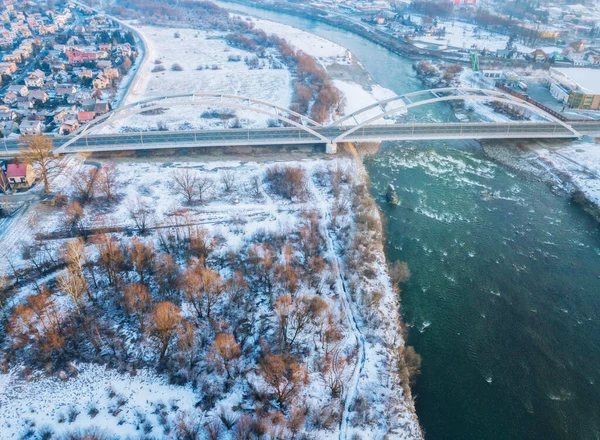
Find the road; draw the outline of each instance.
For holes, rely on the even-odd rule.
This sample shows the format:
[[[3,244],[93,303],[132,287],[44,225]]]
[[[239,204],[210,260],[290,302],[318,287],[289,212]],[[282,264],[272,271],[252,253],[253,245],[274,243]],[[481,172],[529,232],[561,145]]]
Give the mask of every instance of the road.
[[[66,153],[141,150],[172,148],[190,148],[197,147],[283,145],[325,143],[323,139],[296,127],[277,127],[279,128],[210,130],[163,132],[144,132],[98,135],[90,135],[76,140],[61,152]],[[440,123],[375,125],[362,128],[350,134],[341,141],[356,142],[375,142],[397,140],[472,139],[492,139],[573,138],[574,134],[561,125],[545,122],[525,123],[514,122],[510,123]],[[582,135],[600,136],[600,121],[572,123],[572,127]],[[319,127],[314,130],[329,140],[333,140],[347,131],[350,127]],[[2,140],[0,144],[0,157],[13,157],[18,149],[18,140]],[[55,147],[60,147],[71,138],[55,138]]]

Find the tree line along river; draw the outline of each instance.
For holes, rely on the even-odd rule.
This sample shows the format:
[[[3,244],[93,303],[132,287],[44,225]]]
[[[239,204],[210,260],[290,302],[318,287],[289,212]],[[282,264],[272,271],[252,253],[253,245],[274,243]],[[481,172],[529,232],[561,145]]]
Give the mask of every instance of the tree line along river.
[[[422,372],[414,389],[418,416],[428,439],[599,439],[600,435],[600,225],[567,198],[553,194],[546,185],[517,174],[488,159],[476,141],[386,142],[377,154],[364,160],[372,182],[372,191],[384,214],[387,259],[408,261],[412,274],[402,291],[403,320],[410,326],[408,341],[423,356]],[[412,62],[349,32],[306,19],[234,4],[220,3],[228,8],[293,26],[331,40],[351,50],[379,84],[401,94],[424,88],[412,70]],[[441,122],[453,119],[452,110],[444,105],[419,109],[416,117]],[[388,182],[396,185],[402,206],[388,206],[383,196]]]

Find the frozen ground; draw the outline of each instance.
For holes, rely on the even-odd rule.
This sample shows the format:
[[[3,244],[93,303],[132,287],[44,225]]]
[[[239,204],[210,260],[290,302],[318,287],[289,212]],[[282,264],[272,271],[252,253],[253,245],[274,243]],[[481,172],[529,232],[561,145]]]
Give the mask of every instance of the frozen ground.
[[[342,92],[346,100],[344,111],[346,115],[384,99],[396,96],[394,92],[377,84],[369,77],[367,81],[356,82],[338,78],[336,73],[341,70],[349,71],[354,70],[363,71],[368,74],[358,60],[345,48],[330,41],[315,35],[284,24],[266,20],[252,18],[257,28],[263,29],[266,33],[273,33],[283,37],[297,49],[304,51],[320,62],[334,81],[334,85]],[[381,108],[377,107],[360,116],[359,122],[381,114]],[[397,101],[387,106],[387,110],[403,105],[403,101]],[[380,123],[387,123],[383,119]],[[388,123],[394,123],[391,119]]]
[[[357,274],[344,272],[342,230],[355,228],[352,212],[337,217],[338,230],[328,229],[333,207],[333,197],[330,189],[322,184],[322,176],[335,166],[344,169],[352,176],[359,176],[358,164],[348,159],[315,158],[280,163],[302,167],[309,177],[308,195],[302,203],[287,201],[267,190],[265,185],[260,199],[250,196],[248,189],[254,176],[263,177],[272,163],[231,161],[196,161],[166,162],[159,160],[119,160],[115,162],[119,175],[119,192],[122,197],[117,205],[108,209],[92,205],[86,208],[86,223],[93,227],[114,226],[134,227],[126,207],[139,200],[153,209],[151,228],[169,225],[169,217],[183,208],[189,209],[187,222],[204,226],[214,236],[221,236],[223,245],[217,251],[223,258],[257,233],[270,233],[285,236],[296,229],[302,212],[315,209],[321,213],[320,227],[328,237],[325,256],[328,261],[337,261],[337,280],[324,297],[346,311],[339,316],[347,321],[344,349],[352,352],[359,335],[363,354],[354,359],[352,380],[348,382],[348,393],[353,397],[360,395],[367,400],[375,421],[372,425],[348,429],[348,439],[354,431],[372,439],[382,439],[387,429],[398,439],[420,437],[411,401],[406,401],[395,377],[395,357],[402,342],[399,331],[397,298],[390,284],[382,248],[370,250],[376,254],[375,269],[376,276],[368,280]],[[167,423],[172,423],[185,412],[197,417],[215,417],[194,409],[194,404],[203,397],[189,386],[170,386],[160,377],[141,369],[135,376],[124,375],[97,365],[76,365],[79,374],[67,381],[35,375],[31,381],[20,379],[18,366],[0,376],[0,431],[3,439],[18,439],[31,428],[35,431],[48,424],[57,433],[93,426],[122,437],[139,435],[148,421],[153,428],[150,434],[157,438],[167,438],[161,428],[166,424],[154,413],[161,403],[166,406]],[[64,212],[61,207],[26,211],[24,218],[4,232],[10,236],[18,235],[20,240],[4,241],[5,235],[0,237],[4,243],[16,248],[7,250],[12,254],[20,254],[16,247],[30,243],[36,233],[58,231],[63,228]],[[192,168],[215,182],[204,205],[187,207],[180,195],[175,194],[168,176],[180,168]],[[377,311],[382,315],[376,328],[360,319],[359,305],[352,302],[345,283],[361,286],[368,292],[383,292],[383,297]],[[299,397],[316,406],[330,403],[327,388],[309,362],[311,382]],[[236,387],[215,406],[231,408],[240,403],[242,391]],[[66,168],[72,177],[92,166],[75,157]],[[220,178],[231,172],[235,173],[235,190],[229,194],[221,187]],[[340,432],[336,430],[311,430],[320,439],[338,439]],[[55,178],[66,193],[70,193],[68,174]],[[22,301],[25,294],[34,292],[26,285],[13,301]],[[345,408],[352,419],[354,415],[351,398]],[[259,379],[250,373],[249,379],[259,384]],[[92,417],[90,408],[94,408],[99,412]],[[61,297],[59,302],[66,305],[67,299]],[[21,267],[27,262],[19,261]]]
[[[575,186],[585,194],[587,198],[600,207],[600,144],[588,143],[577,143],[559,148],[546,149],[538,150],[538,154],[552,164],[556,169],[567,174]]]
[[[147,47],[148,54],[146,63],[140,67],[139,76],[127,97],[126,104],[150,98],[193,93],[219,93],[250,97],[272,103],[284,107],[289,107],[291,99],[291,76],[288,68],[275,68],[269,65],[269,60],[260,60],[262,68],[252,69],[244,62],[244,58],[253,58],[255,54],[230,47],[224,39],[225,33],[204,31],[184,28],[180,29],[135,25],[135,29],[142,35]],[[103,132],[109,133],[125,127],[141,127],[156,129],[158,123],[166,124],[169,129],[174,130],[185,128],[227,128],[230,121],[223,122],[220,118],[212,119],[201,118],[201,114],[209,108],[205,106],[179,106],[168,109],[158,115],[136,115],[104,128]],[[266,126],[267,116],[252,112],[238,110],[235,115],[247,126]],[[241,61],[229,61],[229,57],[240,57]],[[181,71],[171,70],[176,64],[182,67]],[[165,70],[152,72],[159,66]]]
[[[197,397],[191,387],[168,385],[164,379],[147,370],[139,370],[136,376],[121,374],[98,365],[85,364],[77,366],[78,372],[77,376],[64,381],[58,378],[42,378],[28,382],[18,378],[14,372],[0,375],[0,433],[2,439],[20,439],[31,428],[34,432],[45,426],[49,427],[57,434],[94,427],[122,438],[137,438],[143,431],[145,422],[149,422],[154,428],[150,435],[161,437],[159,418],[157,409],[162,404],[168,408],[168,420],[175,423],[178,416],[184,413],[193,413]],[[95,415],[93,409],[99,411]],[[74,414],[74,421],[70,418]]]
[[[196,93],[223,93],[259,99],[289,109],[292,96],[291,84],[293,73],[279,63],[270,64],[269,59],[260,60],[261,68],[249,68],[243,58],[254,58],[254,54],[229,46],[224,39],[225,33],[185,29],[137,25],[129,22],[138,31],[144,40],[147,52],[147,61],[140,67],[138,75],[127,96],[126,104],[150,98],[172,95]],[[253,21],[258,28],[283,37],[294,47],[311,55],[326,69],[346,99],[345,114],[395,95],[392,91],[372,83],[364,84],[337,78],[333,72],[342,69],[349,71],[360,71],[365,74],[364,69],[345,48],[325,39],[289,26],[269,21],[243,17]],[[186,105],[163,110],[160,114],[131,116],[102,128],[101,133],[108,133],[125,130],[154,129],[163,124],[170,130],[191,129],[217,129],[230,128],[234,120],[209,119],[200,117],[205,110],[232,110],[224,108]],[[267,125],[269,117],[255,112],[233,109],[243,127],[259,128]],[[364,114],[359,121],[381,113],[381,109],[377,107]],[[173,64],[179,64],[183,71],[171,71]],[[158,59],[165,70],[156,73]],[[229,61],[229,57],[241,56],[241,61]],[[387,107],[399,106],[402,102],[395,102]],[[276,52],[268,54],[276,59]],[[275,64],[284,68],[274,68]]]
[[[446,33],[444,37],[432,36],[423,36],[415,37],[413,41],[461,49],[469,49],[474,47],[479,50],[486,49],[492,51],[506,48],[509,37],[508,35],[503,35],[479,29],[474,25],[457,21],[451,21],[449,22],[440,22],[439,27],[446,27]],[[523,53],[530,53],[536,49],[540,48],[549,54],[555,51],[562,51],[562,49],[555,46],[530,47],[519,43],[515,43],[517,50]]]

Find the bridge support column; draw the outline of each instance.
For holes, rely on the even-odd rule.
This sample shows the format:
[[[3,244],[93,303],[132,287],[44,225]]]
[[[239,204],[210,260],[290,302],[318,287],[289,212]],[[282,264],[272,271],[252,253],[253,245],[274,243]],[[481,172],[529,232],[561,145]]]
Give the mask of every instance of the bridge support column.
[[[337,147],[338,147],[337,143],[329,142],[327,143],[326,144],[326,153],[329,154],[336,154],[337,152]]]

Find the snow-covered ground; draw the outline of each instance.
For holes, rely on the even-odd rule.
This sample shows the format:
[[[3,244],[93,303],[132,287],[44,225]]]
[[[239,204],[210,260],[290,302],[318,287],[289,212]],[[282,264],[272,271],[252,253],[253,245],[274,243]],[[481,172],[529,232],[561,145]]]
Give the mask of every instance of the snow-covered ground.
[[[153,26],[141,26],[132,24],[146,42],[147,60],[140,68],[139,77],[133,85],[127,97],[127,104],[150,98],[197,93],[222,93],[254,98],[287,108],[291,100],[291,76],[288,68],[275,68],[269,64],[268,60],[259,60],[263,68],[251,68],[244,62],[244,58],[255,58],[254,54],[229,46],[224,39],[225,33],[181,28],[168,28]],[[187,128],[227,128],[230,121],[223,122],[220,118],[207,119],[201,117],[202,113],[210,109],[205,106],[192,106],[186,105],[169,108],[157,115],[135,115],[103,128],[102,132],[109,133],[127,127],[156,129],[159,122],[172,130]],[[266,126],[268,116],[253,112],[239,110],[235,113],[245,126]],[[174,65],[181,65],[181,71],[172,70]],[[230,57],[239,57],[241,61],[229,61]]]
[[[262,68],[251,68],[244,62],[245,58],[255,58],[253,53],[231,47],[225,41],[225,33],[181,28],[168,28],[127,23],[139,32],[146,46],[147,56],[127,96],[125,105],[149,98],[194,93],[219,93],[230,94],[262,100],[286,108],[290,107],[292,96],[292,73],[281,63],[271,63],[268,58],[259,60]],[[381,100],[395,95],[392,91],[374,84],[363,84],[335,78],[330,71],[330,67],[365,70],[348,50],[330,41],[290,26],[265,20],[243,17],[254,22],[256,27],[285,38],[294,47],[307,53],[317,60],[331,74],[335,86],[343,93],[346,103],[344,111],[347,114]],[[137,114],[115,122],[102,128],[101,133],[132,129],[156,129],[161,124],[172,130],[187,129],[221,129],[230,127],[234,119],[223,121],[219,118],[201,118],[206,110],[233,111],[243,127],[264,128],[271,117],[256,112],[215,107],[183,105],[164,110],[157,114]],[[382,113],[381,108],[377,107],[360,116],[360,121]],[[401,100],[388,105],[388,109],[401,105]],[[171,70],[176,63],[184,70],[178,71]],[[229,57],[240,57],[242,61],[230,61]],[[278,57],[274,51],[270,55],[274,60]]]
[[[457,21],[452,21],[448,22],[441,22],[438,26],[446,29],[446,33],[443,37],[433,36],[419,36],[414,38],[414,41],[442,46],[447,46],[451,48],[464,49],[475,48],[479,50],[486,49],[492,51],[505,49],[510,36],[495,33],[480,29],[475,25]],[[555,46],[530,47],[519,43],[515,43],[517,51],[524,53],[530,53],[536,49],[540,48],[549,54],[555,51],[561,52],[563,50]]]
[[[536,150],[539,155],[551,163],[553,167],[562,172],[567,174],[574,185],[586,195],[586,197],[598,206],[600,206],[600,144],[588,143],[576,143],[561,148],[545,149]]]
[[[358,273],[346,272],[344,259],[345,231],[355,231],[354,214],[351,210],[336,216],[336,230],[330,227],[334,202],[331,188],[325,183],[330,170],[341,169],[349,176],[360,176],[358,165],[348,158],[313,158],[278,163],[302,168],[308,176],[307,196],[301,203],[289,201],[275,194],[263,183],[260,199],[250,194],[253,178],[258,177],[261,183],[272,162],[212,161],[193,161],[166,162],[159,159],[123,159],[115,162],[118,173],[120,201],[111,207],[90,205],[86,208],[85,222],[93,227],[113,226],[134,227],[126,206],[141,202],[152,209],[151,227],[169,227],[170,216],[187,209],[186,222],[203,226],[213,235],[221,238],[216,258],[223,258],[245,245],[258,233],[285,237],[296,231],[305,211],[316,210],[320,213],[319,227],[328,238],[324,258],[332,264],[331,276],[325,277],[318,291],[345,322],[342,351],[350,354],[348,370],[354,373],[346,385],[349,398],[345,407],[351,421],[347,438],[354,432],[370,438],[383,438],[387,431],[399,439],[419,438],[419,427],[410,401],[405,398],[395,373],[395,358],[403,342],[399,331],[397,298],[387,274],[381,242],[368,251],[377,256],[373,263],[375,275],[369,279]],[[218,402],[214,411],[205,412],[195,409],[195,403],[202,399],[202,393],[187,386],[171,386],[152,372],[140,369],[136,375],[121,374],[97,365],[78,364],[78,374],[64,380],[39,374],[26,380],[19,375],[20,367],[16,366],[6,374],[0,374],[0,430],[3,439],[18,439],[29,430],[36,432],[47,424],[56,434],[81,428],[97,427],[121,438],[138,435],[148,427],[155,438],[167,438],[162,427],[173,424],[185,413],[204,422],[212,420],[221,406],[235,412],[247,390],[238,384]],[[21,240],[2,243],[17,245],[31,243],[37,233],[63,230],[64,208],[49,207],[39,211],[32,210],[27,218],[14,226]],[[183,197],[175,192],[169,176],[179,169],[192,169],[215,182],[202,205],[186,206]],[[340,401],[331,400],[328,389],[312,362],[306,362],[310,372],[310,383],[297,398],[313,407],[326,407]],[[359,298],[378,292],[383,293],[375,326],[360,316],[365,306],[350,294],[350,283]],[[366,400],[373,423],[355,425],[353,403],[357,395]],[[329,429],[311,429],[318,439],[332,439],[340,437],[338,425]],[[87,164],[79,159],[70,161],[68,169],[71,175],[84,172],[98,163]],[[235,188],[228,193],[220,182],[227,173],[235,173]],[[14,300],[18,302],[34,290],[25,285]],[[250,371],[247,380],[261,387],[260,376]],[[58,182],[67,194],[71,192],[67,175]],[[344,182],[345,198],[351,198],[351,178]],[[56,293],[59,304],[69,304],[68,297]],[[358,338],[362,341],[361,357],[354,352]],[[307,334],[306,339],[311,347],[314,335]],[[224,433],[222,439],[233,438],[231,433]],[[7,249],[10,253],[19,254],[17,250]]]
[[[337,78],[333,67],[345,66],[349,69],[365,70],[358,60],[345,48],[326,39],[284,24],[266,20],[252,18],[256,27],[268,33],[272,33],[283,37],[297,49],[305,52],[320,62],[333,80],[334,84],[343,94],[346,100],[344,114],[348,115],[364,107],[374,104],[379,101],[395,96],[394,92],[370,81],[370,84],[364,84]],[[377,107],[364,113],[358,118],[359,122],[373,117],[382,113],[381,107]],[[400,100],[387,105],[386,109],[390,110],[404,104]],[[382,120],[377,123],[393,123],[393,120]]]
[[[23,438],[29,427],[34,433],[47,426],[57,435],[74,431],[93,428],[124,438],[137,438],[144,429],[144,425],[153,426],[152,436],[161,437],[159,418],[160,408],[163,404],[167,412],[168,423],[175,423],[178,417],[185,413],[193,413],[197,397],[190,386],[177,386],[169,385],[164,378],[146,370],[139,370],[136,376],[124,374],[93,364],[77,365],[78,375],[67,380],[62,380],[56,377],[42,378],[28,382],[20,378],[13,372],[0,375],[0,437],[5,440]]]

